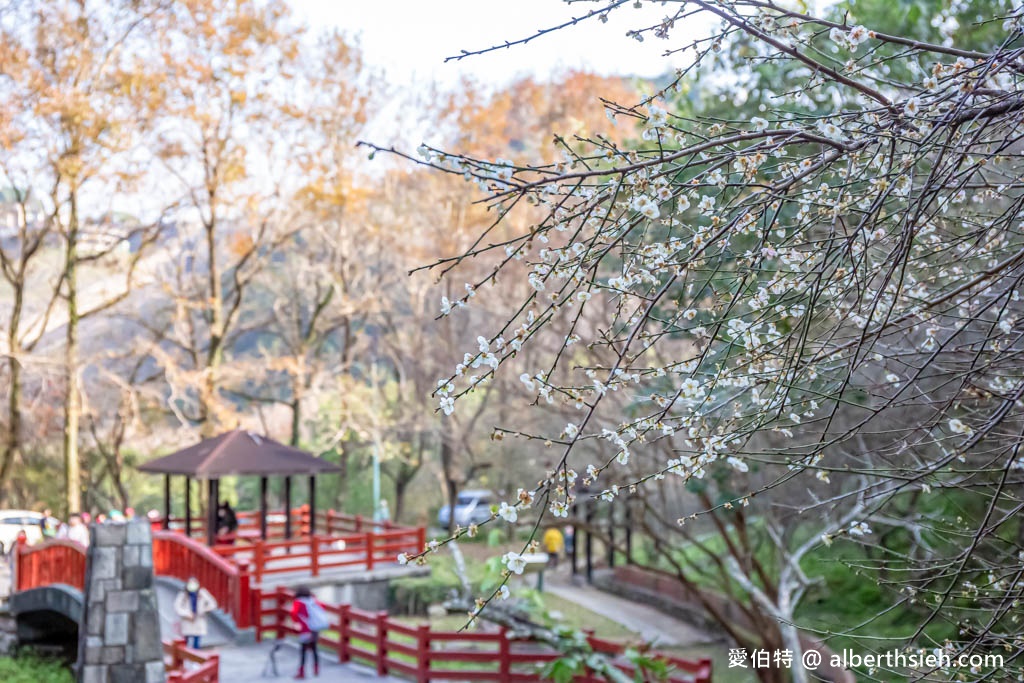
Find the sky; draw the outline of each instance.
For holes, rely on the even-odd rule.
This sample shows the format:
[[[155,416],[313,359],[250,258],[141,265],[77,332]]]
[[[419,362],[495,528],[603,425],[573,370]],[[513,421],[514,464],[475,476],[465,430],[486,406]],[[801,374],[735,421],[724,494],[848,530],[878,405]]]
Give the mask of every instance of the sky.
[[[544,78],[570,68],[583,68],[605,75],[656,77],[685,62],[685,57],[664,58],[666,47],[679,47],[697,26],[676,27],[669,42],[647,37],[642,44],[624,34],[629,30],[657,23],[678,5],[647,1],[637,10],[631,2],[611,13],[607,23],[601,23],[596,17],[522,45],[445,64],[445,57],[525,37],[608,4],[607,0],[568,4],[559,0],[314,0],[290,0],[297,15],[313,27],[336,27],[350,34],[359,34],[367,62],[385,69],[389,82],[406,85],[431,80],[450,87],[466,74],[497,88],[524,74]]]

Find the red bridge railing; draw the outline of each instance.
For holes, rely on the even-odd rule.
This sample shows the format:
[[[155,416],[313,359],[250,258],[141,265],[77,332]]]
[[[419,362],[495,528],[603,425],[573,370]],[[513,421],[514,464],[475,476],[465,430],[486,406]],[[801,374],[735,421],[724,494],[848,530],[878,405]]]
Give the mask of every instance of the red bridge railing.
[[[154,573],[159,576],[168,576],[184,581],[194,576],[209,591],[222,609],[232,615],[238,628],[249,628],[252,624],[251,610],[250,577],[247,562],[234,562],[220,556],[205,544],[172,531],[153,531],[153,561]]]
[[[185,581],[194,576],[213,596],[224,611],[231,614],[238,628],[245,629],[254,625],[251,590],[254,582],[259,585],[267,575],[291,573],[303,576],[319,576],[322,572],[344,568],[360,568],[371,570],[380,564],[392,563],[400,552],[415,553],[424,549],[425,529],[368,524],[358,519],[330,519],[335,524],[326,524],[324,529],[336,531],[333,535],[315,535],[293,540],[266,542],[258,539],[252,542],[210,547],[177,531],[153,531],[153,573]],[[64,583],[84,590],[85,564],[85,548],[71,541],[53,540],[33,546],[19,545],[16,555],[14,591],[18,591],[58,583]],[[362,531],[340,534],[341,528],[354,528]]]
[[[163,645],[168,683],[219,683],[219,658],[218,654],[187,648],[185,640],[179,639],[174,641],[164,641]]]
[[[339,661],[346,662],[357,659],[374,666],[378,675],[396,674],[422,682],[440,680],[531,683],[541,680],[542,666],[561,657],[559,653],[529,641],[510,639],[505,629],[490,633],[435,631],[427,625],[412,626],[389,617],[386,612],[369,612],[343,605],[325,605],[332,622],[329,630],[321,634],[321,642],[336,651]],[[299,631],[287,616],[295,593],[281,587],[266,593],[254,592],[254,612],[257,640],[269,633],[279,639]],[[671,665],[668,683],[711,683],[711,659],[688,660],[654,652],[654,657]],[[614,657],[622,655],[626,647],[622,644],[590,636],[588,642],[593,650]],[[577,683],[596,683],[604,679],[589,671],[576,677]],[[615,665],[630,677],[635,674],[635,666],[620,658]]]
[[[86,556],[84,547],[73,541],[57,539],[41,544],[30,546],[21,541],[16,548],[15,559],[13,592],[17,592],[58,583],[72,586],[84,591]]]

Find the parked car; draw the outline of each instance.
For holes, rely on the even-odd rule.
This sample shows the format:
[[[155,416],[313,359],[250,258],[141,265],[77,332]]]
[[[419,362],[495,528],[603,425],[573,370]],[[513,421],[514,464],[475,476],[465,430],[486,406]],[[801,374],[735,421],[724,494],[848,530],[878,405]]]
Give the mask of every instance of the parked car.
[[[19,532],[24,530],[29,544],[36,543],[42,539],[42,531],[40,523],[44,517],[41,513],[23,510],[0,510],[0,553],[7,553],[14,547]]]
[[[491,505],[496,504],[496,497],[488,490],[467,490],[458,494],[454,508],[455,522],[463,526],[482,523],[491,517]],[[450,518],[450,508],[447,504],[440,509],[438,516],[438,522],[441,527],[448,527]]]

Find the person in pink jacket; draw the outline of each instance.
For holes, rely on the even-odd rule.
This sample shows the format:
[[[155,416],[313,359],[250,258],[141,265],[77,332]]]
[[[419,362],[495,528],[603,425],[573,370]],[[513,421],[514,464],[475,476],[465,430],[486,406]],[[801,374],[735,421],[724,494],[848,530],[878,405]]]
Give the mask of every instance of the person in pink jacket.
[[[299,669],[295,677],[297,679],[305,679],[305,664],[307,650],[312,653],[314,675],[319,676],[319,659],[317,646],[319,633],[328,628],[328,621],[324,606],[315,599],[307,586],[299,586],[296,590],[296,595],[290,610],[291,619],[299,627],[300,657]]]

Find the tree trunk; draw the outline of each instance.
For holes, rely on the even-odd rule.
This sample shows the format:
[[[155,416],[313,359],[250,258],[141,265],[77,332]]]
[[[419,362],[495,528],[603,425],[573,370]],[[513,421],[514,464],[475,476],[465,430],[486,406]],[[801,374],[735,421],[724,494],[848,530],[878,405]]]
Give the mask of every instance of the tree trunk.
[[[447,426],[447,422],[442,419],[442,425],[440,451],[440,458],[445,485],[449,515],[448,532],[453,533],[456,522],[455,517],[455,509],[458,490],[458,483],[455,479],[453,456]]]
[[[2,458],[0,462],[0,505],[6,505],[8,501],[8,488],[6,484],[16,462],[21,459],[21,403],[22,381],[21,377],[22,367],[18,358],[20,349],[17,344],[16,324],[8,333],[8,348],[10,352],[8,363],[10,378],[10,386],[8,392],[8,431]]]
[[[290,404],[291,412],[291,426],[290,445],[294,447],[298,447],[300,442],[301,432],[302,408],[302,402],[305,390],[304,372],[298,371],[293,376],[292,385],[292,400]]]
[[[339,473],[338,485],[335,497],[335,505],[339,511],[344,511],[345,495],[348,471],[349,454],[343,443],[339,453]]]
[[[79,228],[77,210],[77,189],[72,185],[69,201],[70,214],[67,233],[64,276],[65,282],[67,307],[65,372],[66,388],[64,411],[65,417],[63,447],[66,487],[65,514],[80,511],[82,506],[81,466],[78,444],[81,407],[81,390],[78,364],[79,346],[79,324],[77,294],[77,277]]]
[[[201,431],[204,437],[216,436],[219,430],[218,412],[216,407],[219,369],[223,359],[224,328],[223,292],[216,252],[216,225],[213,218],[214,204],[211,196],[211,220],[205,224],[205,230],[208,264],[209,310],[209,346],[201,391],[201,403],[200,410],[203,420]]]

